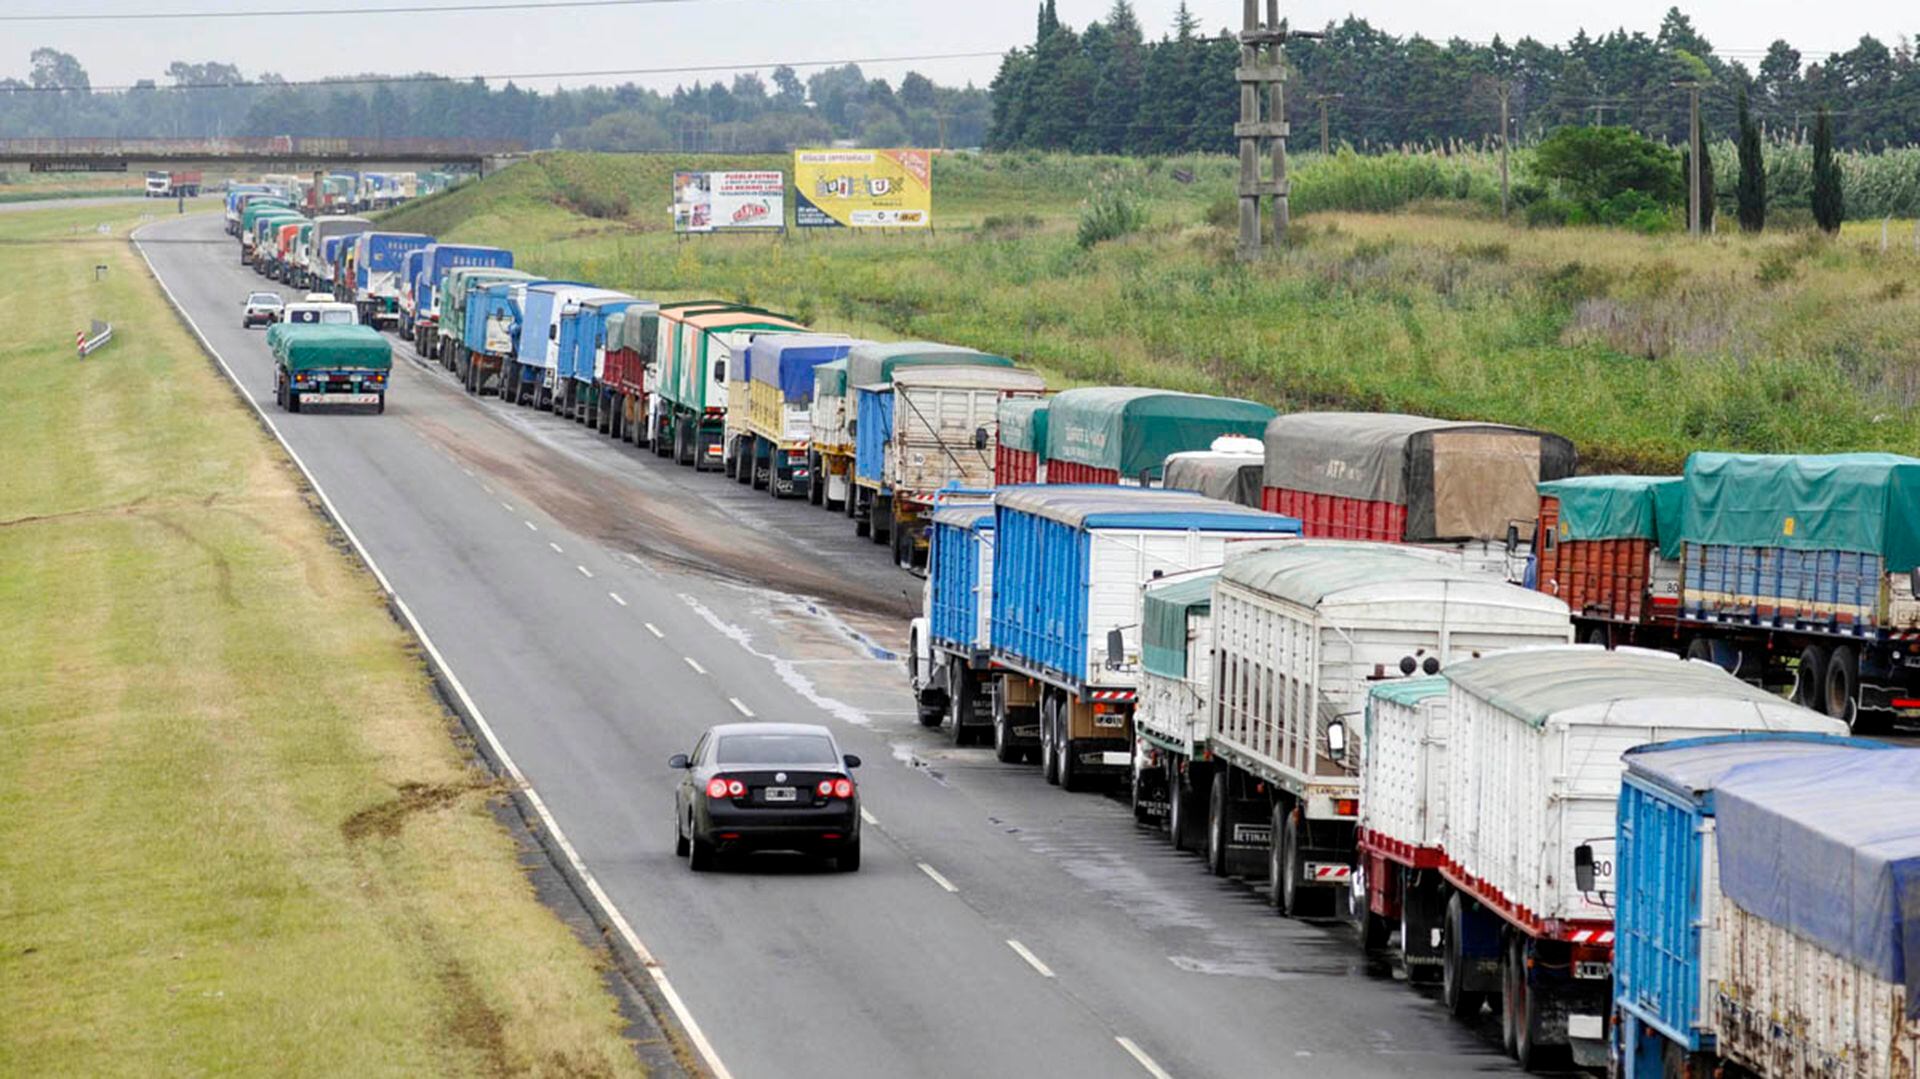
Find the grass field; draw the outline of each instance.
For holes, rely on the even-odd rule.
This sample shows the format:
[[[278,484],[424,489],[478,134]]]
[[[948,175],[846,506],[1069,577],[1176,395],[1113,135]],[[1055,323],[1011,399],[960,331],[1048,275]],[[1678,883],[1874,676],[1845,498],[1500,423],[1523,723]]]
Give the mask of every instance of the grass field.
[[[0,980],[10,996],[0,1031],[0,1072],[17,1075],[308,1074],[633,1074],[640,1071],[596,958],[534,895],[513,842],[488,809],[501,792],[470,761],[376,588],[318,516],[296,473],[188,338],[124,237],[139,208],[95,207],[0,217],[0,303],[11,320],[0,350],[0,420],[9,462],[0,479],[0,829]],[[117,340],[85,362],[74,359],[71,335],[95,316],[113,321]]]
[[[1010,355],[1064,383],[1121,382],[1254,397],[1281,407],[1395,410],[1538,425],[1573,437],[1589,470],[1673,470],[1691,448],[1819,451],[1870,448],[1920,452],[1920,262],[1911,221],[1892,223],[1882,252],[1879,224],[1852,224],[1834,241],[1809,233],[1648,237],[1601,229],[1532,229],[1504,224],[1486,206],[1484,160],[1414,162],[1364,176],[1338,157],[1304,159],[1293,176],[1300,206],[1291,247],[1271,263],[1239,265],[1218,208],[1234,173],[1226,158],[1135,161],[1019,155],[941,158],[936,164],[936,233],[926,236],[673,237],[666,209],[673,168],[780,167],[779,159],[552,154],[393,214],[392,225],[514,248],[521,267],[665,298],[716,295],[783,309],[817,327],[874,337],[939,339]],[[1125,189],[1147,212],[1139,232],[1084,249],[1075,241],[1081,203],[1098,187]],[[1384,206],[1429,194],[1394,213],[1308,212],[1316,202],[1345,202],[1373,189]],[[1466,197],[1432,202],[1451,186]]]

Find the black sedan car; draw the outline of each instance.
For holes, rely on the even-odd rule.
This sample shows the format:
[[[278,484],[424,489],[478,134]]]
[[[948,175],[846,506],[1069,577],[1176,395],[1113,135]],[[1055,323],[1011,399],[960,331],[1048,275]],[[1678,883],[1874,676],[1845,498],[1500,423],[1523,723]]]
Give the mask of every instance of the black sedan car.
[[[694,872],[711,868],[719,854],[754,851],[795,851],[832,857],[838,871],[856,871],[860,862],[860,817],[857,787],[850,772],[861,763],[856,755],[842,754],[829,729],[819,725],[780,723],[738,723],[712,726],[700,738],[690,754],[674,754],[669,766],[686,771],[675,795],[676,854],[687,856]]]

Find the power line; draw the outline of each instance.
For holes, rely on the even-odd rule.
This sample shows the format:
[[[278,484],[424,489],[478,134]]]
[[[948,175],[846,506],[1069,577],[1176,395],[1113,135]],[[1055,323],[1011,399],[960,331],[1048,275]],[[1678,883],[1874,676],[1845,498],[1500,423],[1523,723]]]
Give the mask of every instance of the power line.
[[[906,63],[1004,56],[1004,49],[967,52],[811,60],[780,60],[734,64],[668,66],[647,68],[454,75],[366,76],[262,82],[182,83],[166,87],[125,85],[78,88],[27,86],[0,87],[0,93],[62,93],[244,89],[271,91],[284,88],[361,86],[371,85],[457,83],[565,78],[574,79],[745,71],[779,67],[806,68],[861,64]]]
[[[235,19],[242,18],[447,13],[608,8],[712,2],[717,0],[506,0],[498,3],[416,4],[399,6],[298,8],[263,10],[223,10],[160,12],[24,14],[0,15],[0,23],[45,22],[115,22],[190,19]]]

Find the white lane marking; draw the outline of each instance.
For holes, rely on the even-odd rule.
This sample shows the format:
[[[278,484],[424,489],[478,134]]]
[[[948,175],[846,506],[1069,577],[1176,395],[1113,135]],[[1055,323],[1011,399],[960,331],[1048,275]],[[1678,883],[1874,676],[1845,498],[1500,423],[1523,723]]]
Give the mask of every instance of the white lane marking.
[[[1155,1079],[1171,1079],[1170,1074],[1163,1069],[1134,1042],[1129,1038],[1122,1036],[1117,1036],[1115,1040],[1126,1051]]]
[[[685,663],[697,673],[703,675],[708,674],[707,670],[691,657],[683,657]]]
[[[556,543],[550,541],[549,544],[550,548],[556,553],[564,553],[563,549]]]
[[[514,511],[512,506],[509,502],[502,501],[501,504],[504,509],[510,512]]]
[[[1054,972],[1025,946],[1016,940],[1008,939],[1006,942],[1014,951],[1043,977],[1055,978]]]
[[[130,236],[154,278],[206,351],[215,361],[286,452],[363,562],[447,679],[505,771],[522,792],[610,922],[647,971],[715,1079],[732,1079],[731,1074],[659,963],[588,868],[531,783],[520,770],[429,635],[338,510],[319,481],[270,416],[254,397],[164,280],[136,236],[143,226]]]
[[[469,477],[474,477],[475,475],[472,470],[462,466],[461,471]]]
[[[863,806],[859,811],[863,822],[868,825],[877,827],[879,823],[875,817]]]
[[[609,591],[608,595],[615,603],[623,607],[628,606],[628,602],[617,593]]]
[[[494,492],[490,485],[482,483],[483,491],[491,496]]]
[[[754,718],[754,714],[738,697],[730,697],[729,702],[742,716],[749,718]]]
[[[664,635],[658,627],[648,621],[644,626],[655,638],[663,639]]]
[[[585,577],[591,579],[594,575],[587,568],[582,565],[576,565],[576,569]]]
[[[924,862],[918,862],[918,868],[944,890],[950,893],[957,893],[958,889],[952,882],[930,865]]]

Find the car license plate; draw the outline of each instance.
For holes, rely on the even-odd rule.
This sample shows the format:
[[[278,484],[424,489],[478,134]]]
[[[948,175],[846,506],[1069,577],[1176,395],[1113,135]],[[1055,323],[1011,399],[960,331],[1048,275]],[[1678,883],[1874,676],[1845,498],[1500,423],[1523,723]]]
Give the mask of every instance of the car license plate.
[[[768,802],[793,802],[797,800],[797,788],[790,786],[786,787],[768,787],[764,789],[764,800]]]

